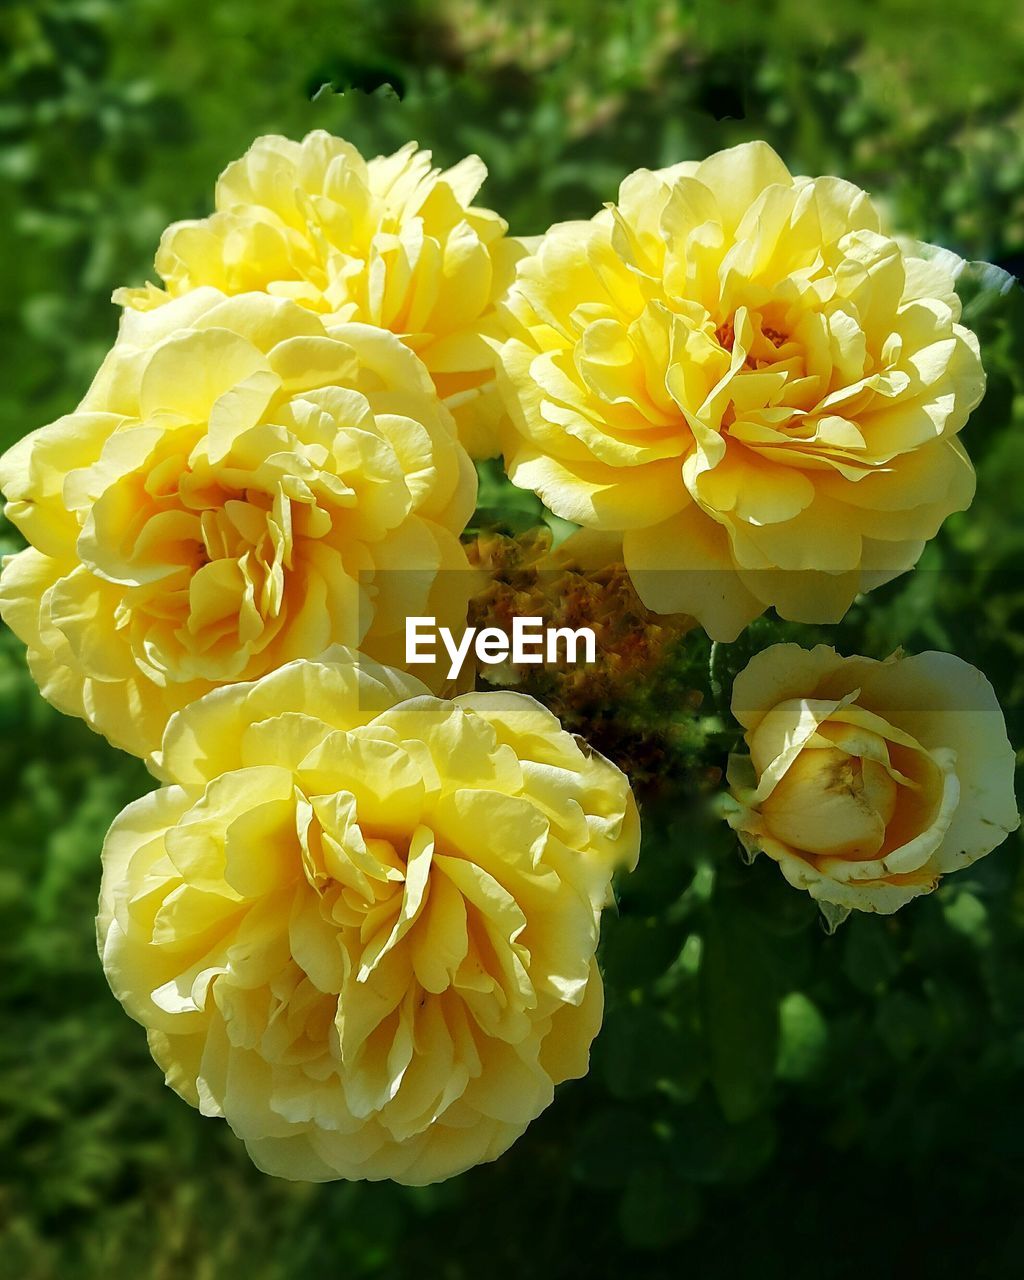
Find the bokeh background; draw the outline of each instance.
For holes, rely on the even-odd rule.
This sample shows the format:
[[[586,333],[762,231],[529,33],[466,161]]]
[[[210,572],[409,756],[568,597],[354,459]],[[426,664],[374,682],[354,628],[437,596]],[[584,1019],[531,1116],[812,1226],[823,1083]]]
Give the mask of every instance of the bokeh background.
[[[259,1175],[224,1125],[203,1119],[164,1088],[141,1033],[108,993],[95,952],[93,921],[103,831],[120,806],[150,786],[142,767],[44,704],[27,676],[19,643],[0,633],[0,1274],[13,1280],[86,1277],[210,1278],[568,1276],[1013,1276],[1024,1253],[1024,889],[1020,837],[891,919],[855,918],[827,935],[814,906],[764,860],[744,867],[726,828],[693,824],[689,799],[714,785],[733,732],[727,714],[728,683],[752,651],[778,638],[827,639],[849,653],[948,648],[983,668],[999,690],[1013,742],[1024,745],[1024,309],[1019,289],[974,266],[962,278],[968,321],[980,333],[990,390],[962,437],[980,472],[973,510],[950,521],[915,573],[875,594],[829,633],[760,621],[736,646],[711,650],[695,635],[633,696],[596,713],[595,735],[635,768],[644,803],[645,849],[602,939],[609,1008],[588,1080],[562,1087],[554,1105],[504,1159],[435,1188],[288,1184]],[[112,287],[143,282],[163,225],[208,211],[215,174],[261,133],[333,129],[373,155],[415,138],[446,165],[476,150],[492,174],[482,196],[522,235],[599,208],[630,169],[697,157],[747,138],[767,138],[796,172],[840,174],[875,192],[898,227],[1019,275],[1024,258],[1024,11],[998,0],[748,4],[721,0],[509,4],[472,0],[409,4],[298,0],[4,0],[0,5],[0,445],[74,407],[117,329]],[[487,503],[529,519],[490,474]],[[4,523],[4,550],[19,545]]]

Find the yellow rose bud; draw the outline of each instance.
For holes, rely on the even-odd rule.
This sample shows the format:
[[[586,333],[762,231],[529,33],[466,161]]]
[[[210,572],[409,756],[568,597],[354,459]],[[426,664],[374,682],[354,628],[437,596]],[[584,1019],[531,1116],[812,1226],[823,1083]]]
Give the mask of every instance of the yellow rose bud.
[[[734,757],[728,777],[735,806],[728,818],[749,853],[764,852],[778,862],[789,883],[839,907],[891,913],[911,899],[935,888],[942,874],[967,866],[993,849],[1020,824],[1014,797],[1014,755],[992,687],[981,673],[954,655],[932,652],[880,661],[862,657],[843,658],[826,645],[810,650],[782,643],[757,654],[734,682],[732,710],[744,728],[749,757]]]
[[[296,661],[257,681],[216,690],[171,718],[156,765],[166,785],[126,808],[110,828],[104,850],[97,938],[114,995],[148,1031],[150,1048],[169,1085],[205,1115],[224,1117],[262,1170],[294,1180],[385,1179],[420,1185],[437,1181],[500,1155],[551,1101],[556,1083],[583,1075],[602,1015],[602,984],[594,958],[613,870],[635,864],[639,839],[637,809],[623,773],[564,731],[551,713],[525,694],[491,692],[440,701],[414,679],[338,647],[318,662]]]
[[[256,677],[297,657],[315,657],[334,642],[358,646],[380,659],[402,661],[406,614],[433,614],[454,628],[464,626],[469,593],[468,564],[458,538],[475,504],[476,474],[420,360],[391,334],[362,324],[328,322],[289,301],[258,293],[227,297],[204,287],[148,313],[126,312],[115,345],[78,410],[24,438],[0,459],[7,514],[33,545],[7,560],[0,581],[0,612],[28,646],[30,667],[44,695],[62,710],[84,718],[113,743],[143,757],[157,748],[170,714],[215,686]]]
[[[230,294],[264,290],[338,321],[360,321],[393,331],[424,360],[439,393],[455,416],[462,440],[473,456],[487,457],[499,452],[497,428],[502,409],[494,380],[494,360],[487,339],[496,336],[495,301],[509,284],[521,246],[506,236],[507,224],[495,213],[472,203],[488,172],[479,158],[471,155],[446,172],[431,167],[431,154],[410,143],[391,156],[365,160],[352,144],[319,130],[296,142],[276,135],[258,138],[243,157],[229,165],[215,185],[215,213],[204,219],[173,223],[163,235],[154,264],[165,288],[121,289],[114,300],[132,308],[147,309],[206,284]]]
[[[537,491],[554,513],[592,529],[622,532],[624,561],[647,608],[695,615],[713,638],[729,641],[771,604],[786,618],[807,622],[839,621],[855,596],[911,568],[948,513],[967,508],[974,493],[974,471],[956,436],[985,390],[977,340],[963,325],[953,281],[960,262],[950,253],[900,243],[884,232],[868,195],[838,178],[794,178],[767,144],[753,142],[657,173],[639,169],[622,183],[617,204],[587,221],[556,225],[520,264],[508,300],[500,376],[513,420],[504,445],[509,474],[517,485]]]

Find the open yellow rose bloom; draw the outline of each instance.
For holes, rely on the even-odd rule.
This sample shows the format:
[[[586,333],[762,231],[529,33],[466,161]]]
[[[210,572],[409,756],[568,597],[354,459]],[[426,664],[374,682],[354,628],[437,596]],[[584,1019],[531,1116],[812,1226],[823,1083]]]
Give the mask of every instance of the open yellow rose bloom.
[[[589,221],[555,225],[519,267],[506,307],[510,335],[501,347],[502,379],[513,421],[504,444],[507,467],[516,485],[536,491],[556,514],[590,528],[623,532],[624,561],[647,608],[694,615],[715,639],[730,640],[771,604],[786,618],[807,622],[839,621],[856,594],[909,569],[946,516],[969,505],[974,491],[974,471],[956,436],[984,391],[977,339],[960,325],[953,255],[901,244],[882,230],[878,214],[865,192],[838,178],[794,178],[766,143],[750,143],[659,172],[640,170],[623,181],[617,202]]]
[[[315,657],[333,642],[355,645],[384,660],[402,659],[406,614],[435,614],[455,628],[464,626],[470,577],[459,536],[475,504],[476,474],[420,360],[391,333],[364,324],[332,324],[290,301],[257,293],[229,297],[203,287],[150,312],[126,312],[117,341],[78,410],[29,435],[0,458],[0,483],[8,499],[7,514],[33,545],[7,561],[0,582],[2,617],[28,645],[30,667],[43,694],[62,710],[82,717],[115,744],[143,757],[158,748],[169,715],[217,685],[255,678],[296,657]]]
[[[171,718],[156,765],[167,785],[129,806],[115,821],[106,840],[98,931],[104,966],[115,995],[148,1030],[151,1051],[172,1087],[206,1115],[225,1117],[261,1169],[293,1180],[390,1179],[413,1184],[433,1182],[500,1155],[551,1101],[555,1084],[587,1071],[589,1048],[602,1017],[602,987],[594,956],[614,869],[635,863],[639,834],[636,806],[623,773],[569,735],[542,705],[519,693],[478,693],[447,701],[431,697],[415,679],[335,649],[320,662],[296,661],[256,682],[217,690]]]
[[[583,530],[534,564],[528,591],[494,561],[496,617],[566,591],[567,572],[606,576],[597,633],[605,640],[638,594],[647,611],[684,616],[628,636],[601,689],[641,678],[694,619],[727,642],[768,607],[800,622],[839,621],[856,595],[912,567],[945,518],[971,503],[975,473],[956,436],[985,390],[977,340],[959,322],[954,255],[894,240],[865,193],[838,178],[796,178],[762,142],[625,180],[617,201],[591,220],[553,226],[528,257],[497,214],[471,204],[486,172],[475,156],[442,173],[414,145],[367,162],[350,144],[318,131],[299,142],[263,137],[220,177],[212,216],[168,228],[155,262],[165,288],[123,289],[120,334],[78,410],[29,435],[0,458],[6,513],[30,543],[0,573],[0,613],[23,642],[43,696],[148,763],[164,785],[124,809],[105,839],[97,938],[111,989],[146,1032],[168,1084],[206,1115],[225,1118],[261,1169],[292,1180],[383,1179],[426,1185],[501,1155],[551,1101],[558,1082],[585,1074],[604,1003],[595,950],[615,871],[636,864],[640,820],[627,778],[530,697],[504,691],[441,699],[443,662],[426,685],[401,671],[409,616],[461,633],[478,578],[460,541],[476,505],[475,457],[503,448],[509,476]],[[775,858],[790,883],[837,907],[889,913],[995,847],[1016,825],[1012,751],[991,685],[961,659],[935,652],[883,662],[778,644],[757,655],[735,681],[733,702],[750,754],[730,762],[731,824],[748,850]]]
[[[1014,754],[992,686],[980,672],[954,655],[932,652],[880,661],[862,657],[842,657],[825,645],[807,651],[794,644],[779,644],[758,653],[734,681],[732,710],[744,728],[749,757],[734,757],[728,776],[736,805],[728,819],[751,854],[762,851],[778,862],[788,881],[823,902],[846,908],[889,913],[936,887],[941,876],[969,865],[995,848],[1020,824],[1014,796]]]
[[[488,172],[479,157],[471,155],[446,172],[431,167],[431,154],[409,143],[393,155],[365,160],[353,145],[323,131],[313,131],[300,142],[277,136],[259,137],[243,157],[229,165],[215,185],[215,212],[207,218],[173,223],[162,237],[154,265],[165,288],[119,289],[114,300],[143,310],[207,284],[230,294],[261,290],[292,301],[336,321],[358,321],[392,330],[424,360],[443,399],[455,415],[463,441],[475,457],[498,453],[497,425],[502,410],[494,379],[494,358],[485,338],[496,335],[495,299],[505,290],[522,247],[506,236],[507,224],[495,212],[472,204]]]

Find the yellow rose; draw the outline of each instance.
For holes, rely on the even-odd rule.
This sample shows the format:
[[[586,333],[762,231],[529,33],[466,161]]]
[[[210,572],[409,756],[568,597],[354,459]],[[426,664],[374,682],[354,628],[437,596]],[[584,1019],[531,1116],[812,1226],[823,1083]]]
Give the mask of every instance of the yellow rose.
[[[771,604],[786,618],[809,622],[838,621],[856,594],[911,568],[948,513],[966,508],[974,492],[974,471],[956,436],[985,389],[977,341],[960,323],[953,255],[900,244],[883,232],[868,195],[839,178],[794,178],[769,146],[754,142],[657,173],[641,169],[622,182],[618,203],[588,221],[556,225],[518,266],[506,309],[510,335],[500,347],[501,379],[514,422],[504,446],[509,473],[516,485],[537,491],[556,514],[593,529],[622,531],[625,563],[645,604],[654,611],[691,613],[715,639],[730,640]]]
[[[471,156],[445,172],[431,167],[431,154],[410,143],[391,156],[366,161],[350,143],[317,130],[299,142],[276,136],[258,138],[243,157],[229,165],[215,185],[215,212],[208,218],[171,224],[162,238],[154,265],[166,288],[119,289],[114,301],[145,310],[205,284],[229,294],[263,290],[339,320],[362,322],[392,330],[421,357],[458,423],[460,435],[473,456],[486,457],[498,452],[497,426],[501,408],[494,381],[494,357],[484,338],[496,334],[494,302],[510,281],[520,245],[506,236],[507,224],[494,212],[471,204],[488,172],[479,157]]]
[[[602,985],[594,956],[613,869],[635,864],[639,834],[636,806],[623,773],[561,729],[552,713],[518,693],[487,693],[437,700],[413,679],[336,648],[319,662],[295,661],[258,681],[217,690],[171,718],[157,769],[168,785],[129,806],[115,821],[105,843],[97,938],[113,993],[148,1031],[150,1048],[169,1085],[206,1115],[224,1117],[262,1170],[294,1180],[384,1179],[418,1185],[438,1181],[501,1154],[551,1101],[556,1083],[583,1075],[602,1014]]]
[[[0,458],[0,485],[8,498],[7,513],[33,546],[7,560],[0,581],[0,612],[28,646],[30,667],[44,695],[62,710],[84,718],[113,743],[141,756],[156,749],[170,714],[219,684],[251,679],[297,657],[315,657],[333,642],[357,645],[383,661],[402,660],[406,614],[435,614],[456,628],[464,625],[469,592],[467,559],[457,539],[475,505],[476,475],[421,362],[390,333],[366,325],[330,323],[287,300],[256,293],[227,298],[214,288],[200,288],[149,313],[126,312],[116,344],[78,410],[31,434]]]
[[[744,729],[750,756],[731,760],[728,780],[737,807],[728,818],[749,853],[763,851],[778,862],[789,883],[822,901],[842,907],[890,914],[915,897],[933,890],[943,874],[963,868],[992,851],[1020,824],[1014,796],[1014,754],[993,689],[981,673],[958,657],[936,651],[879,661],[859,656],[844,658],[825,645],[808,651],[793,644],[778,644],[756,655],[735,680],[731,708]]]

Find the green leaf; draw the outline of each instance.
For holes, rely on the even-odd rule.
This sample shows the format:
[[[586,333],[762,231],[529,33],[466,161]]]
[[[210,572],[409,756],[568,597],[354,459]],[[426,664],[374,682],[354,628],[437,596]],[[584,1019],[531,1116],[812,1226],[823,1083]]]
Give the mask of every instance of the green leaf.
[[[659,1249],[692,1233],[700,1219],[700,1200],[696,1189],[688,1183],[670,1180],[663,1168],[636,1171],[631,1175],[620,1204],[619,1217],[624,1240],[640,1248]]]
[[[677,1101],[690,1100],[696,1093],[704,1077],[703,1049],[700,1040],[688,1026],[678,1024],[670,1015],[642,1006],[630,1006],[609,1012],[598,1047],[598,1051],[609,1090],[618,1097],[629,1098],[652,1092],[659,1088]]]
[[[902,958],[889,929],[888,922],[874,917],[859,915],[847,923],[843,932],[843,965],[850,980],[861,992],[870,993],[881,989],[901,968]]]
[[[497,532],[512,536],[523,534],[536,527],[540,524],[539,516],[530,510],[517,509],[510,507],[478,507],[467,527],[466,532]]]
[[[632,1170],[656,1162],[658,1145],[649,1123],[640,1112],[625,1108],[615,1108],[596,1113],[578,1133],[573,1148],[572,1168],[577,1180],[593,1187],[613,1188],[623,1186]]]
[[[991,311],[1004,305],[1001,300],[1006,298],[1014,289],[1017,283],[1016,279],[1012,274],[992,263],[980,261],[965,262],[956,279],[956,291],[963,304],[963,322],[968,325],[974,325]]]
[[[660,977],[678,956],[683,939],[681,929],[654,917],[624,917],[609,917],[604,927],[600,954],[602,966],[609,980],[622,990],[646,986]]]
[[[713,1184],[744,1180],[770,1159],[775,1143],[774,1127],[768,1112],[738,1123],[729,1123],[712,1095],[704,1094],[692,1103],[676,1110],[667,1126],[673,1172],[681,1178],[703,1184]]]
[[[708,1044],[712,1082],[726,1118],[734,1122],[749,1118],[764,1105],[772,1088],[778,1047],[778,1008],[773,969],[759,929],[746,913],[724,910],[725,903],[717,902],[705,935],[700,977],[703,1020]]]
[[[903,992],[894,992],[885,996],[879,1006],[876,1018],[876,1031],[893,1058],[902,1063],[906,1063],[929,1046],[938,1036],[927,1008],[921,1001]]]
[[[824,1057],[828,1036],[827,1024],[817,1007],[802,992],[792,992],[784,998],[780,1005],[780,1044],[776,1070],[779,1078],[790,1081],[801,1081],[813,1076]]]

